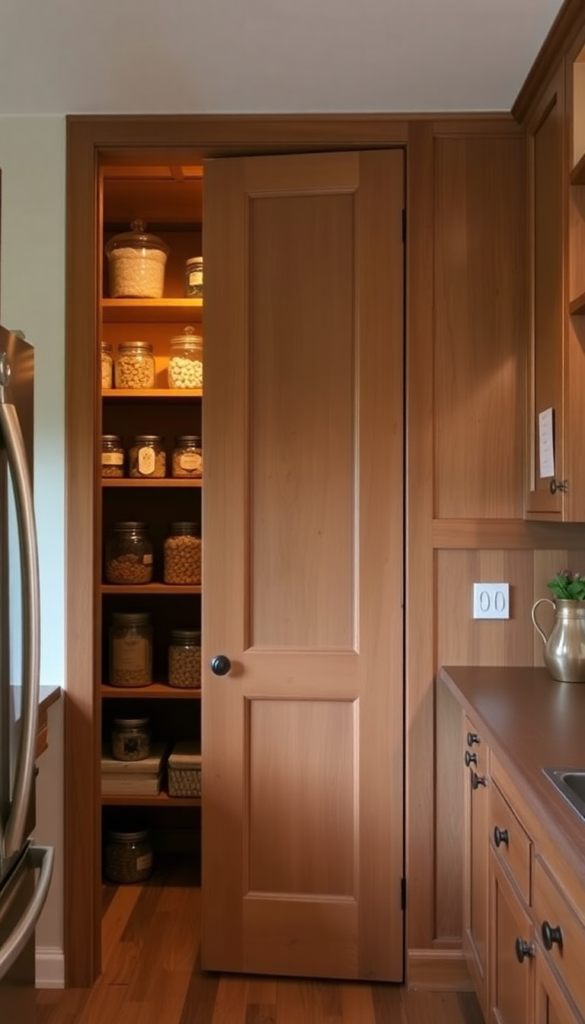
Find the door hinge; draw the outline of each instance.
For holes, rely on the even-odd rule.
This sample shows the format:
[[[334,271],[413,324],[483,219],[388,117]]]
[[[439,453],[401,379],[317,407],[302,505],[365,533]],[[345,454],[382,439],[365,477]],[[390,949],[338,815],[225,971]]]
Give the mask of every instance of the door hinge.
[[[406,878],[402,877],[400,881],[400,902],[401,910],[406,910]]]
[[[402,212],[402,240],[404,244],[406,241],[406,211],[403,207]]]

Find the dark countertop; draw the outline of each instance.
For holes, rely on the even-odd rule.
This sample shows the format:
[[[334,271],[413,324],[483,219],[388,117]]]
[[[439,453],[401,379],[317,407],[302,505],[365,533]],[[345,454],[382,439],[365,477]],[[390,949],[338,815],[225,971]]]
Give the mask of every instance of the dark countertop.
[[[546,668],[456,667],[447,666],[440,669],[439,677],[466,711],[508,774],[542,827],[561,845],[573,872],[585,887],[585,822],[542,772],[542,767],[573,768],[585,769],[585,683],[564,683],[553,680]]]

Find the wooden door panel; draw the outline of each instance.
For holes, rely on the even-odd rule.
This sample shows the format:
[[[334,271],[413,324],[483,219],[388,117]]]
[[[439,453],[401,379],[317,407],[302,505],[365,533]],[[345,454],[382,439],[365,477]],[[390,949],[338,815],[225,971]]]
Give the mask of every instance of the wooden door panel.
[[[356,978],[403,979],[403,928],[400,883],[403,867],[403,250],[402,238],[403,157],[400,151],[209,161],[204,175],[205,349],[204,447],[203,750],[205,779],[203,801],[203,964],[209,969]],[[230,674],[218,678],[208,670],[211,658],[220,652],[231,658]]]

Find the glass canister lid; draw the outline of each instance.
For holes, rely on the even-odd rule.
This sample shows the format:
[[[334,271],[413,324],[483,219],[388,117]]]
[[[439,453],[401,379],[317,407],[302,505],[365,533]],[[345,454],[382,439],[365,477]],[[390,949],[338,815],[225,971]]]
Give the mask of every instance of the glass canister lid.
[[[168,256],[169,248],[165,242],[159,237],[146,231],[146,223],[141,220],[135,220],[131,222],[131,231],[120,233],[112,237],[105,246],[106,253],[109,257],[114,250],[122,248],[131,248],[137,250],[159,250]]]
[[[203,338],[197,334],[195,328],[192,326],[186,326],[181,334],[171,338],[170,342],[171,346],[188,346],[190,345],[198,347],[202,346]]]

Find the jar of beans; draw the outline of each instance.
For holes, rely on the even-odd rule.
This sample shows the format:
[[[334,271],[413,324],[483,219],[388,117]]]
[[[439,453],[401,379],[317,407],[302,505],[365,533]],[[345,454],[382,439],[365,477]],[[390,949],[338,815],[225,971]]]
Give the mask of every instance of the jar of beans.
[[[115,386],[119,389],[154,389],[155,377],[155,363],[152,344],[144,341],[130,341],[122,343],[118,346],[115,364]]]
[[[115,477],[119,478],[124,476],[124,450],[120,436],[115,435],[102,435],[101,470],[102,477],[109,478]]]
[[[149,718],[131,719],[114,718],[112,725],[111,737],[112,745],[112,755],[115,760],[126,761],[139,761],[149,758],[151,738]]]
[[[106,876],[109,880],[117,884],[126,884],[139,883],[145,880],[150,876],[153,866],[153,849],[150,831],[146,828],[138,831],[107,831],[104,849],[104,868]]]
[[[107,538],[105,548],[105,575],[108,583],[132,586],[151,583],[153,574],[153,547],[146,522],[124,521],[114,523]]]
[[[182,435],[176,438],[172,456],[172,476],[176,478],[202,478],[202,454],[201,437],[194,435]]]
[[[113,385],[113,354],[112,345],[102,341],[101,346],[101,383],[102,389],[111,389]]]
[[[194,522],[181,521],[170,524],[169,533],[164,543],[163,578],[165,584],[178,585],[199,585],[201,581],[201,567],[202,545],[199,525]]]
[[[168,653],[168,681],[170,686],[180,688],[201,688],[201,631],[189,630],[177,630],[171,631],[171,641]]]
[[[113,612],[109,636],[110,642],[110,684],[117,687],[139,687],[151,685],[152,680],[152,630],[150,613],[129,613]]]
[[[129,476],[133,478],[163,478],[166,474],[166,453],[164,449],[164,438],[157,435],[137,435],[133,437],[129,451]]]
[[[187,326],[184,330],[182,335],[172,338],[170,342],[170,348],[168,370],[168,384],[170,388],[183,389],[197,389],[202,387],[203,373],[202,337],[196,335],[193,327]]]

